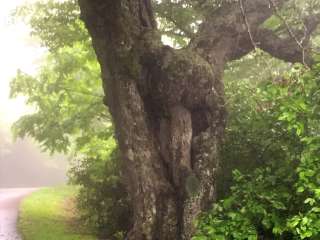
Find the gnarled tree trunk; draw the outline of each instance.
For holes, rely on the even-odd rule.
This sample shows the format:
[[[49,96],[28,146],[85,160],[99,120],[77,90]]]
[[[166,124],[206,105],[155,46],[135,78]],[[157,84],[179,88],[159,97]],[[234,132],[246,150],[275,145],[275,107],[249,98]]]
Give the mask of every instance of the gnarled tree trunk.
[[[219,149],[226,120],[222,74],[227,62],[241,57],[254,49],[251,38],[254,37],[263,49],[286,60],[299,61],[301,57],[301,50],[289,39],[283,40],[258,27],[273,14],[269,4],[266,0],[253,0],[245,2],[246,20],[238,4],[234,2],[226,4],[217,11],[212,11],[203,22],[197,35],[185,49],[176,50],[162,44],[156,26],[150,0],[79,0],[83,19],[92,37],[94,47],[101,65],[103,81],[106,95],[105,102],[114,118],[116,133],[122,155],[128,188],[134,206],[134,225],[128,236],[129,240],[190,240],[194,231],[193,222],[199,213],[210,205],[215,199],[216,174],[219,164]],[[278,48],[284,42],[291,43],[284,51]],[[280,7],[284,0],[275,3]],[[250,35],[246,23],[250,24]]]

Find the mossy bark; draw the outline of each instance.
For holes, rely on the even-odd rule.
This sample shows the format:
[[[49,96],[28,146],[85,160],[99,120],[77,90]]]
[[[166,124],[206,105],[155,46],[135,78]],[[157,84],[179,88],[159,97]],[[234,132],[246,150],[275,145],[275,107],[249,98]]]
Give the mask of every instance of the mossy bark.
[[[158,33],[149,0],[79,0],[83,19],[92,37],[94,47],[101,66],[103,82],[106,96],[105,101],[113,117],[120,149],[122,154],[123,166],[134,212],[134,225],[127,237],[131,240],[190,240],[194,230],[193,222],[200,212],[207,208],[216,199],[216,175],[219,164],[219,149],[224,130],[226,117],[224,105],[224,93],[222,75],[225,64],[229,61],[245,55],[253,49],[245,24],[242,20],[243,16],[238,4],[232,2],[208,16],[200,28],[198,35],[186,49],[176,50],[162,44]],[[273,14],[265,0],[248,1],[246,6],[253,36],[260,37],[258,26]],[[277,3],[282,4],[286,0],[278,0]]]

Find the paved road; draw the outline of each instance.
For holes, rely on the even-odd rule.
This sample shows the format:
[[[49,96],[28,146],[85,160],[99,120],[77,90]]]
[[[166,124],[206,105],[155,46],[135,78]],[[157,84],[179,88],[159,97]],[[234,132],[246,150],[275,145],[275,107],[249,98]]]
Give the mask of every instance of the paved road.
[[[21,240],[21,239],[17,231],[17,227],[16,227],[18,216],[18,211],[19,205],[22,199],[36,189],[26,188],[22,188],[18,189],[16,188],[10,189],[6,189],[0,188],[0,240]]]

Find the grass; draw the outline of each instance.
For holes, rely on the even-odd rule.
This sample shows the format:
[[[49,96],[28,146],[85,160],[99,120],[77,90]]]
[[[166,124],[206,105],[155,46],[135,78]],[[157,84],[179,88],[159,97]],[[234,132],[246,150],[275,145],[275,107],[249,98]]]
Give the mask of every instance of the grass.
[[[18,226],[24,240],[94,240],[97,238],[92,235],[88,234],[89,230],[82,226],[78,220],[77,213],[74,206],[74,198],[77,192],[76,187],[55,187],[53,188],[45,188],[35,192],[22,201],[20,208],[20,214]]]

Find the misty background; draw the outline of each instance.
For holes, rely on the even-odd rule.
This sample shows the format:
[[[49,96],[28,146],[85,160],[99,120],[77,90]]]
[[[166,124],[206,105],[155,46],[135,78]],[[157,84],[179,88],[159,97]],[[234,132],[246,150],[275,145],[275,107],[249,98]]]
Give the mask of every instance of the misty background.
[[[65,156],[60,155],[52,156],[41,152],[40,146],[31,139],[20,139],[13,141],[10,129],[13,123],[25,114],[32,112],[32,107],[26,106],[24,98],[10,99],[10,81],[15,75],[18,69],[30,74],[36,73],[38,66],[46,52],[34,38],[30,37],[30,29],[23,21],[13,21],[12,14],[15,9],[25,3],[31,2],[33,0],[11,0],[1,2],[0,15],[0,50],[1,54],[0,59],[0,155],[0,188],[15,187],[36,187],[62,184],[66,182],[67,161]]]
[[[12,141],[10,134],[6,131],[0,128],[0,188],[19,187],[36,187],[57,185],[66,183],[67,158],[61,155],[51,156],[41,152],[39,146],[30,139],[19,139],[16,141]]]

